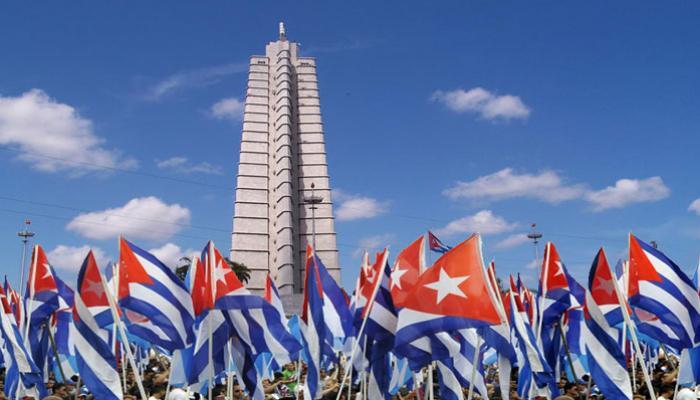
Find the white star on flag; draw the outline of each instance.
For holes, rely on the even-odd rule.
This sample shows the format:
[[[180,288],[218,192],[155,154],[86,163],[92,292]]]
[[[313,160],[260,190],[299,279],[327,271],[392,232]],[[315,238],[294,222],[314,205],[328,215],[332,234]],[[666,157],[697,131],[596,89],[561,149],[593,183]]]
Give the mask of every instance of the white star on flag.
[[[554,273],[554,277],[561,275],[565,274],[564,273],[561,262],[558,261],[554,263],[557,268],[557,270],[555,274]]]
[[[424,287],[437,291],[437,304],[439,304],[447,295],[452,294],[460,297],[467,298],[466,294],[459,288],[460,284],[467,280],[470,276],[453,277],[449,276],[446,270],[443,267],[440,271],[439,280],[426,285]]]
[[[390,289],[393,289],[395,285],[396,286],[400,289],[402,289],[401,282],[401,278],[404,274],[408,272],[408,270],[406,269],[400,269],[400,265],[398,263],[391,273],[390,278],[391,280],[390,285]]]
[[[599,275],[597,275],[594,284],[594,289],[604,291],[608,296],[612,295],[612,293],[614,290],[611,279],[606,279]]]

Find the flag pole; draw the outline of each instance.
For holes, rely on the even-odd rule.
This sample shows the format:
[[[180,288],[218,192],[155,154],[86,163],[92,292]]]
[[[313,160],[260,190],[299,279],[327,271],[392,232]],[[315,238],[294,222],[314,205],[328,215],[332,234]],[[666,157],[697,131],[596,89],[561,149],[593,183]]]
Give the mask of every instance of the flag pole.
[[[381,274],[378,274],[374,289],[371,297],[366,307],[367,311],[364,316],[357,336],[358,338],[362,337],[365,327],[377,294],[381,285],[381,281],[383,277],[384,272],[382,267]],[[348,377],[348,371],[345,371],[342,381],[338,390],[338,394],[336,400],[340,399],[345,382]],[[358,347],[359,339],[353,343],[350,355],[350,362],[351,364]],[[383,266],[388,258],[388,250],[385,250],[384,255],[385,256],[382,264]]]
[[[33,298],[35,289],[34,285],[35,277],[36,272],[34,267],[36,266],[38,254],[37,247],[36,245],[33,251],[32,258],[30,266],[30,272],[28,276],[29,284],[29,290],[27,294],[29,298],[28,301],[28,305],[24,311],[24,316],[25,322],[23,340],[25,341],[25,345],[28,344],[28,334],[31,320],[30,315],[33,305]]]
[[[57,348],[52,331],[48,322],[44,322],[44,328],[47,330],[51,347],[57,362],[62,381],[65,383],[66,382],[66,378],[57,349]]]
[[[209,371],[208,392],[208,399],[213,399],[212,395],[214,375],[213,352],[213,346],[212,317],[211,312],[214,310],[209,310],[207,315],[208,323],[208,367]],[[216,298],[214,280],[215,256],[213,242],[210,242],[209,251],[209,285],[211,289],[212,303],[213,304]]]
[[[472,370],[470,380],[469,391],[468,395],[467,400],[471,400],[473,396],[474,382],[476,377],[477,365],[479,361],[480,350],[481,344],[481,336],[477,334],[477,338],[472,365]]]
[[[578,382],[578,380],[575,369],[569,346],[562,327],[562,323],[560,323],[556,325],[561,336],[562,342],[565,348],[565,349],[574,380],[574,382]]]
[[[119,332],[127,357],[132,368],[140,395],[143,400],[147,399],[140,374],[130,347],[129,344],[125,329],[119,316],[117,311],[115,299],[113,298],[111,293],[108,289],[108,287],[104,277],[101,272],[99,273],[103,289],[107,298],[113,319],[118,328]]]
[[[644,366],[644,361],[636,333],[636,327],[630,317],[626,302],[623,297],[616,279],[612,279],[614,288],[621,308],[625,323],[629,329],[630,333],[638,360],[641,364],[645,381],[649,394],[653,398],[657,398],[648,372]],[[631,233],[628,237],[628,250],[630,246]]]
[[[540,293],[539,310],[539,317],[537,335],[536,340],[541,343],[541,334],[543,323],[543,319],[545,297],[547,292],[547,284],[549,269],[549,261],[551,253],[551,242],[548,242],[545,246],[545,250],[546,256],[542,268],[543,273],[541,281],[542,289],[542,293]]]

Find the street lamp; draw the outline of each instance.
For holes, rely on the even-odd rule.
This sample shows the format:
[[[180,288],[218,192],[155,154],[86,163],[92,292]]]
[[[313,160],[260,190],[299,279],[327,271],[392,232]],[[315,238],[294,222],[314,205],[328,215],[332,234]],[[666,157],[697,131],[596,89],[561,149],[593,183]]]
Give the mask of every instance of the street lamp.
[[[35,233],[30,231],[29,228],[31,221],[27,219],[24,222],[24,230],[20,231],[17,235],[21,238],[23,245],[21,264],[20,271],[21,269],[20,292],[20,297],[22,300],[24,293],[24,275],[27,246],[29,239],[35,236]]]
[[[310,188],[311,186],[311,195],[304,198],[305,204],[309,204],[312,206],[310,207],[312,214],[311,218],[312,222],[312,246],[315,252],[316,250],[316,243],[315,236],[316,232],[315,225],[315,210],[318,208],[317,205],[323,202],[323,197],[315,195],[315,184],[311,182]]]
[[[543,235],[535,229],[536,227],[536,223],[532,223],[531,226],[531,232],[527,234],[527,237],[533,241],[534,248],[535,254],[535,266],[537,265],[538,261],[538,244]]]

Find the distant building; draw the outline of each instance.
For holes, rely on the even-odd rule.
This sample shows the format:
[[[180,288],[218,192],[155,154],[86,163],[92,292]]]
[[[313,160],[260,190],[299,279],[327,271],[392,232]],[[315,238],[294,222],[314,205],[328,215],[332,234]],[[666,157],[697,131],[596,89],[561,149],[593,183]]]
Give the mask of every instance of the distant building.
[[[312,184],[314,185],[315,211],[316,251],[334,278],[339,282],[340,274],[328,170],[317,80],[315,58],[299,56],[299,44],[287,40],[284,25],[280,23],[279,39],[266,45],[265,56],[252,56],[250,62],[234,208],[231,259],[246,265],[252,272],[248,287],[254,291],[263,291],[268,270],[272,275],[282,295],[300,293],[303,289],[306,245],[312,243]]]

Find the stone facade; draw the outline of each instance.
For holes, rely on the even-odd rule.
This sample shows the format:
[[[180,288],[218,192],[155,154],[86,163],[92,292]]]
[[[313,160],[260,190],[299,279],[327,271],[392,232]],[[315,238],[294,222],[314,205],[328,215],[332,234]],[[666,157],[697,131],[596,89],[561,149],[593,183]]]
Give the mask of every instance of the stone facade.
[[[316,251],[334,278],[339,281],[340,275],[330,187],[316,71],[316,62],[314,58],[299,56],[299,44],[287,40],[284,26],[280,23],[280,38],[266,46],[265,56],[252,56],[250,60],[234,209],[231,259],[246,265],[252,272],[248,287],[255,292],[263,291],[268,270],[275,279],[281,295],[291,295],[303,291],[305,250],[312,241],[311,205],[308,201],[314,183],[314,196],[323,198],[315,209]]]

